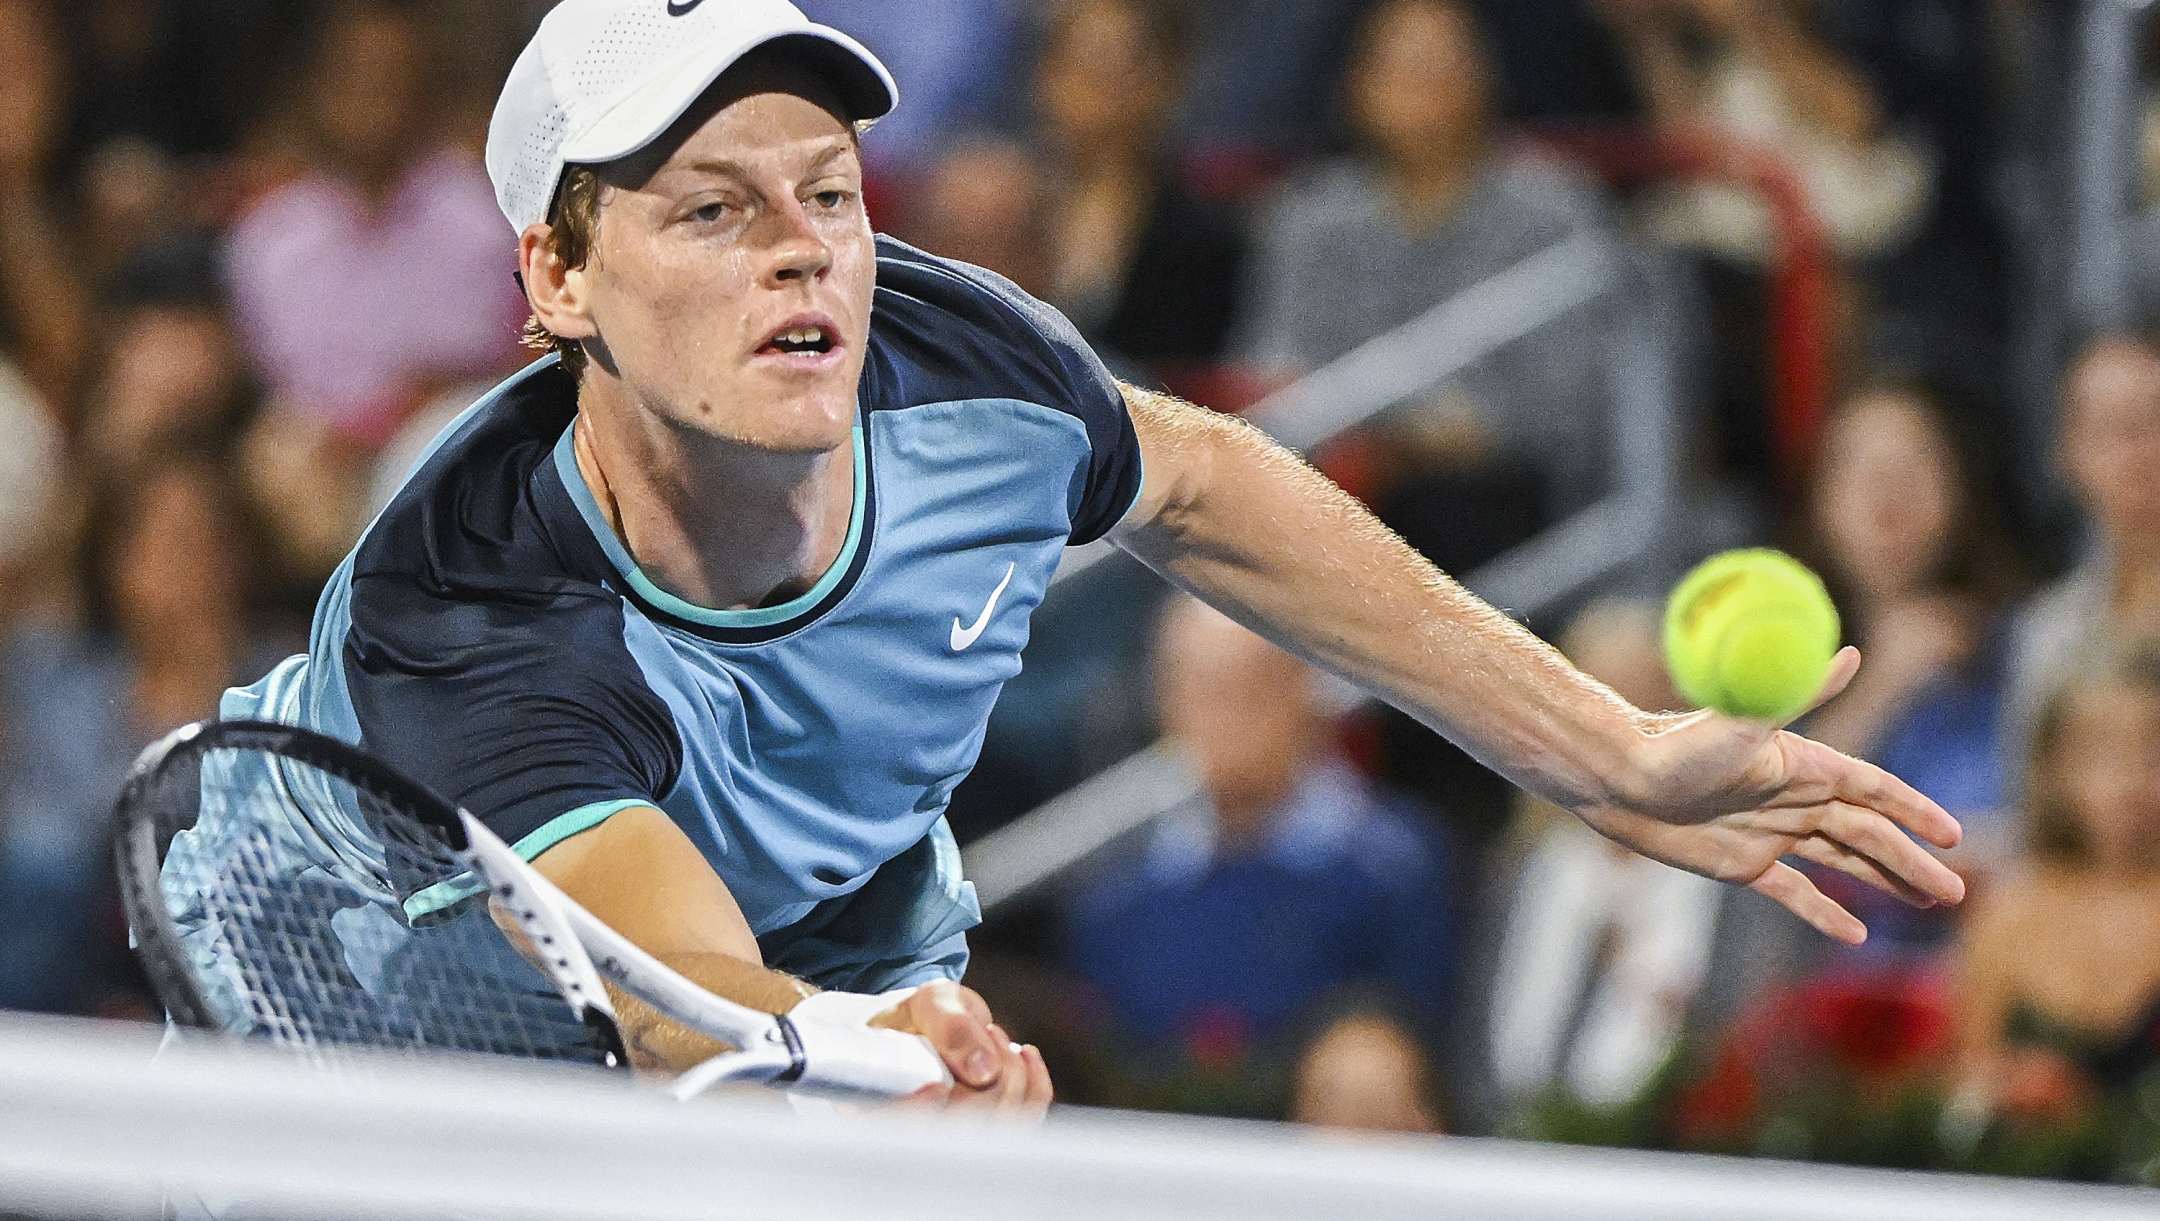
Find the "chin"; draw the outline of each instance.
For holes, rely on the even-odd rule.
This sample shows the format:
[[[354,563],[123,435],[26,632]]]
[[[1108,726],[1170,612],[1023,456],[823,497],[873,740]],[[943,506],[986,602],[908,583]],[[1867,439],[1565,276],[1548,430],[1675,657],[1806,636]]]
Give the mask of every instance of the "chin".
[[[857,398],[852,388],[847,391],[824,390],[751,396],[745,409],[696,424],[700,430],[731,442],[777,453],[810,454],[829,452],[850,442],[857,417]]]

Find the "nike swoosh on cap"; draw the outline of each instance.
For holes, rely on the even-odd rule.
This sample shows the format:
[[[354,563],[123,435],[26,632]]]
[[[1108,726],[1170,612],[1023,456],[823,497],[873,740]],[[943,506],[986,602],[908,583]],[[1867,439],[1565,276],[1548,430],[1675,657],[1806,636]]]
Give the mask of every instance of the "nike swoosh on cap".
[[[981,614],[972,627],[963,627],[961,619],[956,616],[953,621],[950,641],[952,650],[956,652],[965,651],[977,642],[989,623],[997,603],[1007,589],[1016,569],[1016,564],[1009,564],[1007,572],[990,597]]]
[[[666,6],[667,14],[674,17],[687,15],[705,1],[703,0],[669,0]]]

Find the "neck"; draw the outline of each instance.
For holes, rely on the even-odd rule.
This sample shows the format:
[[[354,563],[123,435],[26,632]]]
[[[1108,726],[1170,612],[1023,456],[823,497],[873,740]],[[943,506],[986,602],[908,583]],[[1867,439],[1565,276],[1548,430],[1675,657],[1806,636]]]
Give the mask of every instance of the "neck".
[[[1386,162],[1391,194],[1399,211],[1415,230],[1428,228],[1444,219],[1476,181],[1485,153],[1484,140],[1463,140],[1453,147],[1422,149],[1413,157],[1390,157]]]
[[[147,738],[166,731],[172,726],[205,716],[216,708],[219,692],[228,685],[235,670],[228,642],[222,633],[207,630],[181,642],[165,642],[175,647],[146,652],[137,658],[132,679],[131,704],[137,732]]]
[[[804,454],[765,450],[676,425],[638,405],[599,401],[626,396],[594,370],[588,375],[573,433],[578,468],[609,523],[641,570],[661,588],[702,608],[740,610],[778,605],[812,588],[840,556],[853,516],[855,458],[851,442],[829,451]]]
[[[2114,549],[2116,559],[2112,594],[2116,611],[2121,615],[2147,626],[2160,622],[2160,548],[2149,544],[2134,547],[2118,543]]]
[[[1218,842],[1228,854],[1237,855],[1256,849],[1265,843],[1282,808],[1297,791],[1299,779],[1307,769],[1306,756],[1301,752],[1293,764],[1272,775],[1242,777],[1240,783],[1211,785],[1209,796],[1216,818]]]
[[[1147,145],[1114,140],[1106,140],[1090,144],[1081,144],[1069,149],[1067,162],[1072,180],[1077,185],[1095,185],[1107,180],[1133,180],[1146,181],[1152,177],[1152,157]]]

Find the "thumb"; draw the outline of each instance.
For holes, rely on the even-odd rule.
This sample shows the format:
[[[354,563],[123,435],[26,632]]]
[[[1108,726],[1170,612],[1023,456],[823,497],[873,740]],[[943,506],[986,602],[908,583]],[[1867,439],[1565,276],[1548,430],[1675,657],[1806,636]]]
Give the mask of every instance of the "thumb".
[[[1855,676],[1862,662],[1860,650],[1852,646],[1845,646],[1834,657],[1824,683],[1809,704],[1784,722],[1788,725],[1808,715],[1833,699],[1847,687]]]
[[[979,1020],[955,999],[940,992],[919,993],[910,1007],[915,1009],[914,1021],[917,1031],[931,1043],[956,1079],[973,1088],[984,1089],[996,1083],[1000,1074],[997,1046],[985,1022]]]

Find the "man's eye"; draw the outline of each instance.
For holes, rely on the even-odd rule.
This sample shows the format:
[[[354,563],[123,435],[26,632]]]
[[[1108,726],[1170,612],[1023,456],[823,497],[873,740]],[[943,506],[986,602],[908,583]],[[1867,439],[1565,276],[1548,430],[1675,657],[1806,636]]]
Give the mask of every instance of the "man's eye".
[[[818,205],[827,209],[837,209],[845,204],[849,197],[847,192],[836,189],[818,192],[813,198]]]
[[[690,214],[691,219],[701,222],[713,222],[722,219],[728,211],[728,205],[716,202],[699,207]]]

